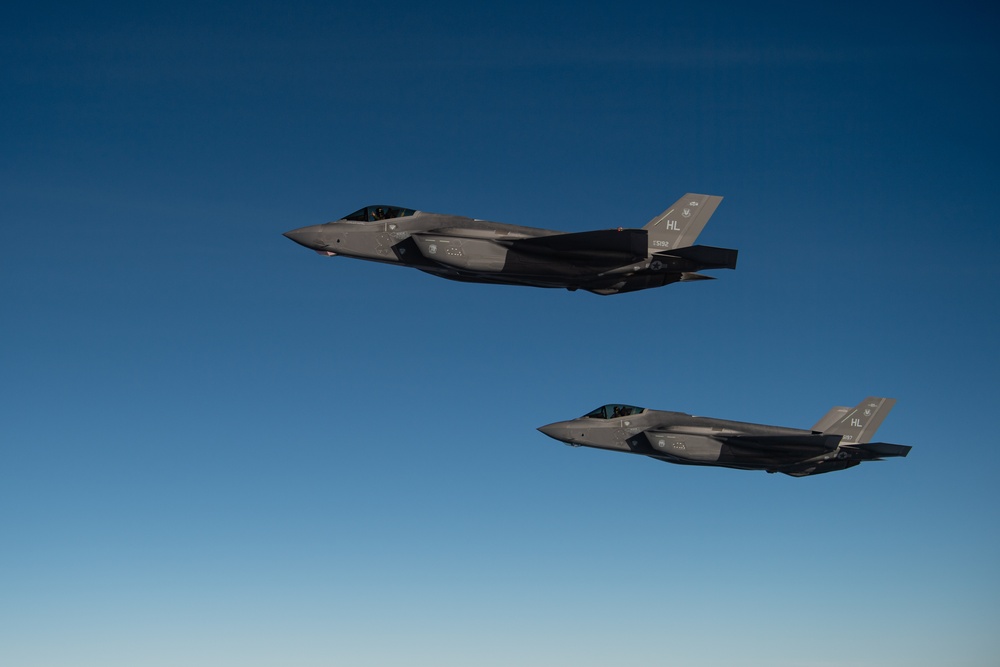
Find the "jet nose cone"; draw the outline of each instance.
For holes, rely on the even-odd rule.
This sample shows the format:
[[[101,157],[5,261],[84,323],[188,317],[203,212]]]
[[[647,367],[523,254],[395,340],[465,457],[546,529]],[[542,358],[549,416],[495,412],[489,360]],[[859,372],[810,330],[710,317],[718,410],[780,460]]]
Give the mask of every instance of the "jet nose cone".
[[[326,242],[319,226],[314,225],[300,228],[286,232],[283,235],[293,241],[305,247],[315,250],[323,251],[329,247]]]
[[[558,422],[546,425],[537,428],[538,431],[554,439],[564,442],[569,442],[573,440],[569,425],[565,422]]]

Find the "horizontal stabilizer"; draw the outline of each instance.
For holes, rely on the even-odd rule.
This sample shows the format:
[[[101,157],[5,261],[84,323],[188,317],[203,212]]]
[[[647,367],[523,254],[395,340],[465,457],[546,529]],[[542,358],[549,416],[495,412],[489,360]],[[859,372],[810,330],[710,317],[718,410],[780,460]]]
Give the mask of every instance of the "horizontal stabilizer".
[[[863,443],[851,446],[850,448],[861,450],[869,453],[877,457],[906,457],[912,446],[901,445],[886,443]]]
[[[722,248],[707,246],[689,246],[666,251],[654,252],[654,258],[664,263],[668,268],[683,271],[695,271],[703,269],[736,269],[738,251],[734,249]]]
[[[616,255],[621,255],[626,263],[633,258],[645,258],[647,254],[647,233],[645,229],[623,229],[621,230],[601,230],[561,234],[515,240],[508,245],[516,251],[528,254],[558,254],[562,256],[581,256],[586,257]]]

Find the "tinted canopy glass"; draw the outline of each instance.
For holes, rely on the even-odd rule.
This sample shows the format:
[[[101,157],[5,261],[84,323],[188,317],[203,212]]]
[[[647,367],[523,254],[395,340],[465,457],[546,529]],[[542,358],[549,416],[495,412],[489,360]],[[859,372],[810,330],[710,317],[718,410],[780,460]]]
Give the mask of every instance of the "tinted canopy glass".
[[[644,412],[644,408],[621,404],[609,404],[596,409],[584,416],[588,418],[607,419],[611,419],[640,414]]]
[[[416,212],[412,209],[408,209],[399,207],[380,205],[375,205],[362,208],[342,218],[342,220],[361,222],[365,222],[378,221],[411,216]]]

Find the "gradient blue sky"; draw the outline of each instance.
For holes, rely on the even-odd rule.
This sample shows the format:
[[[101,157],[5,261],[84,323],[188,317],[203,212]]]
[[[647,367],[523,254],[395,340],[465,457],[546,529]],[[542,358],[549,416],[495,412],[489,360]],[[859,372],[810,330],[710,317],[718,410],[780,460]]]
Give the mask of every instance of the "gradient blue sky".
[[[997,10],[975,2],[842,5],[691,3],[57,3],[7,4],[0,12],[1,345],[0,350],[0,664],[22,667],[513,665],[988,666],[1000,661],[1000,456],[997,439],[1000,53]],[[413,271],[311,254],[280,235],[375,202],[571,231],[643,224],[688,190],[726,196],[701,241],[740,249],[740,267],[717,280],[617,296],[451,283]],[[832,407],[873,394],[899,399],[878,436],[915,447],[910,457],[813,478],[665,465],[643,458],[561,446],[533,429],[613,402],[806,428]]]

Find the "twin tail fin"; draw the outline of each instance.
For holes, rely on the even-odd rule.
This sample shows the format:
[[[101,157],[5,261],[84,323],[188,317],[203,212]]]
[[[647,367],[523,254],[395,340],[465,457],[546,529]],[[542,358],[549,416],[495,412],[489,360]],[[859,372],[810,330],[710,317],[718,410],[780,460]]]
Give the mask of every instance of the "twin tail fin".
[[[688,193],[659,215],[650,220],[644,227],[647,231],[650,250],[656,252],[692,246],[723,198],[718,196]]]

